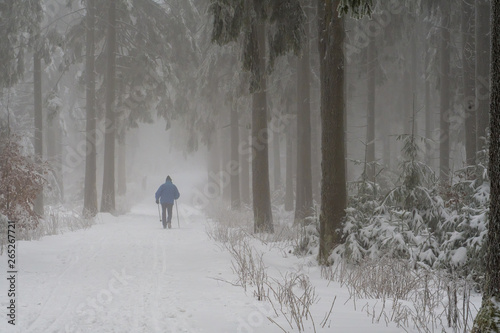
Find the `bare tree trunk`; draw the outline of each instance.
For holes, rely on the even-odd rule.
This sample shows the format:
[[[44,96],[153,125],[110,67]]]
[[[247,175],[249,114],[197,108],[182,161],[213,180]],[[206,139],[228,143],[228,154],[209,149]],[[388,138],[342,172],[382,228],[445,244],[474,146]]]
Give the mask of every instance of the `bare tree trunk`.
[[[58,189],[57,190],[59,197],[57,198],[61,204],[64,200],[64,187],[63,182],[62,159],[62,130],[60,124],[60,116],[58,112],[57,114],[49,117],[47,123],[47,129],[46,133],[47,137],[47,145],[46,143],[47,151],[47,160],[49,161],[56,182],[55,185]]]
[[[126,132],[127,131],[123,130],[122,136],[118,142],[118,147],[117,170],[117,178],[118,182],[117,187],[117,194],[122,196],[126,194],[127,188],[126,165]]]
[[[411,99],[411,77],[409,68],[405,68],[403,76],[403,83],[402,87],[403,91],[402,107],[403,115],[403,134],[411,134],[411,104],[412,106]],[[410,65],[407,61],[406,66]]]
[[[466,161],[466,165],[474,165],[476,157],[476,125],[475,90],[475,23],[473,0],[461,1],[462,13],[462,20],[461,25],[463,41],[462,42],[462,56],[463,78],[463,102],[465,121],[465,139]]]
[[[280,189],[281,187],[281,168],[280,147],[280,134],[282,134],[276,131],[272,133],[273,147],[273,166],[274,190],[276,191]]]
[[[414,134],[418,133],[418,119],[416,113],[419,108],[416,103],[419,101],[417,79],[417,68],[418,62],[417,57],[419,52],[417,47],[418,43],[418,38],[419,34],[417,29],[420,27],[419,23],[418,18],[413,22],[415,23],[414,30],[411,37],[412,38],[411,47],[411,61],[410,84],[411,89],[409,105],[410,106],[411,122]]]
[[[209,156],[207,166],[207,181],[209,185],[207,188],[209,190],[208,193],[204,193],[208,196],[208,199],[212,200],[220,197],[221,193],[219,174],[220,172],[220,162],[221,162],[219,142],[219,128],[217,130],[211,133],[211,137],[209,138],[208,149]]]
[[[383,163],[385,167],[390,168],[391,160],[391,143],[390,136],[389,134],[385,134],[383,137]],[[389,124],[387,124],[387,128],[386,126],[387,131],[386,133],[390,133],[390,128],[391,128]]]
[[[428,140],[425,145],[426,148],[425,159],[426,164],[432,167],[431,164],[433,163],[432,158],[432,154],[434,150],[430,142],[432,138],[434,130],[433,113],[431,107],[431,99],[430,82],[429,73],[427,73],[427,69],[429,65],[430,61],[430,56],[429,51],[426,51],[425,58],[425,65],[426,69],[425,78],[425,111],[425,138]]]
[[[311,151],[312,185],[313,200],[319,204],[321,195],[320,191],[321,173],[321,151],[320,146],[321,127],[320,120],[319,109],[313,107],[311,114],[311,144],[312,148]],[[312,100],[316,100],[316,96],[314,96]]]
[[[115,139],[116,135],[115,94],[116,53],[116,0],[109,0],[107,39],[107,52],[106,57],[107,61],[106,68],[106,128],[104,148],[104,158],[103,181],[101,204],[101,212],[106,212],[115,213]]]
[[[447,2],[442,2],[441,5],[442,25],[441,30],[440,61],[441,72],[440,85],[440,135],[439,139],[440,149],[440,180],[441,184],[446,185],[449,183],[450,170],[449,163],[450,154],[449,153],[450,148],[449,137],[449,119],[451,114],[450,101],[450,33],[449,29],[450,25],[450,17],[449,6]]]
[[[375,43],[373,39],[368,43],[367,54],[367,121],[366,144],[366,158],[367,168],[365,169],[367,180],[373,182],[375,181],[375,141],[375,87],[376,89],[375,80],[376,71],[377,53]]]
[[[95,80],[95,42],[94,40],[95,32],[94,28],[95,24],[95,0],[87,0],[86,33],[86,66],[85,70],[86,74],[86,154],[84,196],[84,201],[83,216],[87,218],[95,216],[98,210],[97,203],[97,177],[96,173],[97,163],[96,140],[96,121],[95,98],[96,91]]]
[[[229,169],[230,173],[231,191],[231,207],[234,211],[240,209],[241,204],[240,199],[240,176],[241,168],[240,164],[238,148],[239,144],[239,124],[237,104],[238,103],[234,102],[231,107],[231,138],[230,142],[231,146],[231,165]]]
[[[35,129],[34,138],[34,147],[35,159],[38,163],[42,162],[43,156],[43,117],[42,94],[42,79],[41,64],[42,58],[39,50],[35,50],[33,58],[34,64],[34,125]],[[44,202],[43,189],[41,189],[36,198],[34,204],[34,212],[38,215],[44,217]]]
[[[231,124],[229,124],[229,127],[224,129],[225,130],[220,131],[219,141],[220,149],[222,153],[221,156],[220,167],[218,174],[219,178],[222,197],[223,201],[231,202],[232,198],[231,197],[231,178],[228,172],[227,168],[228,164],[231,160]],[[231,117],[232,109],[230,108],[227,115],[226,119]]]
[[[500,0],[492,0],[492,20],[491,57],[491,88],[490,123],[489,169],[490,183],[490,208],[488,228],[488,233],[486,243],[486,273],[484,290],[481,308],[474,321],[472,332],[477,333],[498,332],[498,324],[500,321],[500,305],[497,303],[500,298],[500,53]]]
[[[490,90],[490,34],[490,0],[476,0],[476,31],[476,76],[476,96],[477,118],[477,138],[476,145],[478,150],[481,150],[485,145],[486,130],[488,126],[489,122]]]
[[[298,57],[297,64],[297,161],[296,201],[295,210],[295,221],[302,221],[307,217],[312,215],[312,208],[313,204],[312,199],[311,150],[311,118],[310,95],[310,75],[311,70],[310,65],[309,21],[311,15],[309,14],[306,20],[305,27],[306,36],[302,48],[302,54]],[[309,1],[304,1],[306,6],[310,6]]]
[[[252,38],[256,41],[255,45],[254,56],[259,59],[259,65],[260,79],[259,90],[252,94],[252,146],[254,157],[252,164],[252,184],[253,200],[254,222],[254,230],[256,233],[263,232],[274,232],[270,196],[269,172],[268,149],[267,104],[266,81],[266,62],[265,57],[266,53],[265,46],[265,23],[261,23],[254,20],[252,24]]]
[[[251,154],[246,151],[249,146],[249,132],[246,127],[242,127],[242,129],[240,132],[240,141],[243,143],[239,146],[243,148],[239,153],[240,168],[241,172],[240,183],[241,203],[248,205],[251,203],[250,196],[251,189],[250,188],[250,164]]]
[[[293,134],[292,125],[288,124],[286,131],[286,169],[285,192],[284,205],[285,211],[292,211],[294,207],[293,200],[294,202],[293,177]]]
[[[338,8],[339,0],[330,1],[318,0],[319,20],[319,36],[321,95],[322,143],[322,182],[321,195],[322,199],[320,219],[320,238],[319,259],[320,263],[327,263],[332,250],[340,243],[340,235],[339,230],[345,216],[346,200],[346,175],[345,152],[344,115],[345,110],[344,97],[344,56],[343,51],[345,31],[343,18],[339,18],[335,9]]]

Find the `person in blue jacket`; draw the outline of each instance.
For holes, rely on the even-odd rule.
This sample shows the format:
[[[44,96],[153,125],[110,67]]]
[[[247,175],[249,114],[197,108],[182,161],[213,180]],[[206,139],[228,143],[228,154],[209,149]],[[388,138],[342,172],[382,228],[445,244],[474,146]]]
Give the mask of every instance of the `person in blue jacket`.
[[[166,182],[159,187],[155,194],[156,202],[157,204],[161,203],[162,209],[162,220],[163,228],[171,228],[172,210],[175,199],[176,200],[181,196],[176,186],[172,182],[171,176],[167,176]],[[166,217],[166,212],[168,212],[168,217]]]

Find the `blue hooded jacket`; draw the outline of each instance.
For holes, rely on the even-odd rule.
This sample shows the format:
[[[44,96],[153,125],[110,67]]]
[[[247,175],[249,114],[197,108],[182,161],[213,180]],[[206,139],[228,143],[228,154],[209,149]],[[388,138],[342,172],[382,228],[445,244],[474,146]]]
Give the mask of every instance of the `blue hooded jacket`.
[[[160,199],[160,203],[164,204],[165,203],[169,204],[173,204],[175,200],[179,198],[180,194],[176,186],[170,181],[167,181],[159,187],[155,194],[155,196],[156,200]]]

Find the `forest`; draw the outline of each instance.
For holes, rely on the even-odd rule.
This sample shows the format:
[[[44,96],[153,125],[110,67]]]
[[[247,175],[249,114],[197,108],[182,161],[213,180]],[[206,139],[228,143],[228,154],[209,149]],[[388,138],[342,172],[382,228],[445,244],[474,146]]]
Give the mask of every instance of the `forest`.
[[[239,284],[255,286],[258,301],[272,298],[263,291],[267,283],[243,271],[245,252],[253,264],[252,249],[238,237],[259,238],[266,244],[290,232],[293,256],[311,258],[329,280],[348,279],[358,295],[378,294],[365,288],[379,288],[388,299],[407,299],[394,288],[352,278],[353,274],[370,271],[379,276],[403,276],[410,271],[420,278],[408,294],[415,299],[414,332],[500,332],[500,0],[21,0],[0,0],[0,245],[3,262],[10,255],[8,227],[14,220],[18,243],[93,227],[104,216],[127,217],[133,207],[147,199],[156,215],[152,194],[169,174],[180,189],[181,216],[188,222],[191,209],[198,209],[206,215],[208,239],[220,242],[233,257],[233,268],[239,272]],[[299,331],[306,331],[307,310],[299,319],[292,310],[288,324]],[[418,292],[424,277],[426,292],[435,293],[436,303]],[[446,305],[437,305],[440,296],[446,297]],[[478,304],[471,301],[475,294],[482,300]]]

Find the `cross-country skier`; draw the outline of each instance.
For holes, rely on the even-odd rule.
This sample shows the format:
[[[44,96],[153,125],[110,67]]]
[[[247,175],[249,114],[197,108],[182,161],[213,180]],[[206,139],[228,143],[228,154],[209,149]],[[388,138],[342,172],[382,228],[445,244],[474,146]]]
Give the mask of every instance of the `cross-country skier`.
[[[175,199],[176,200],[181,196],[176,186],[172,182],[171,176],[167,176],[166,182],[159,187],[155,194],[156,202],[157,204],[161,203],[162,209],[162,220],[163,228],[171,228],[172,210]],[[166,210],[168,213],[168,218],[166,218]]]

